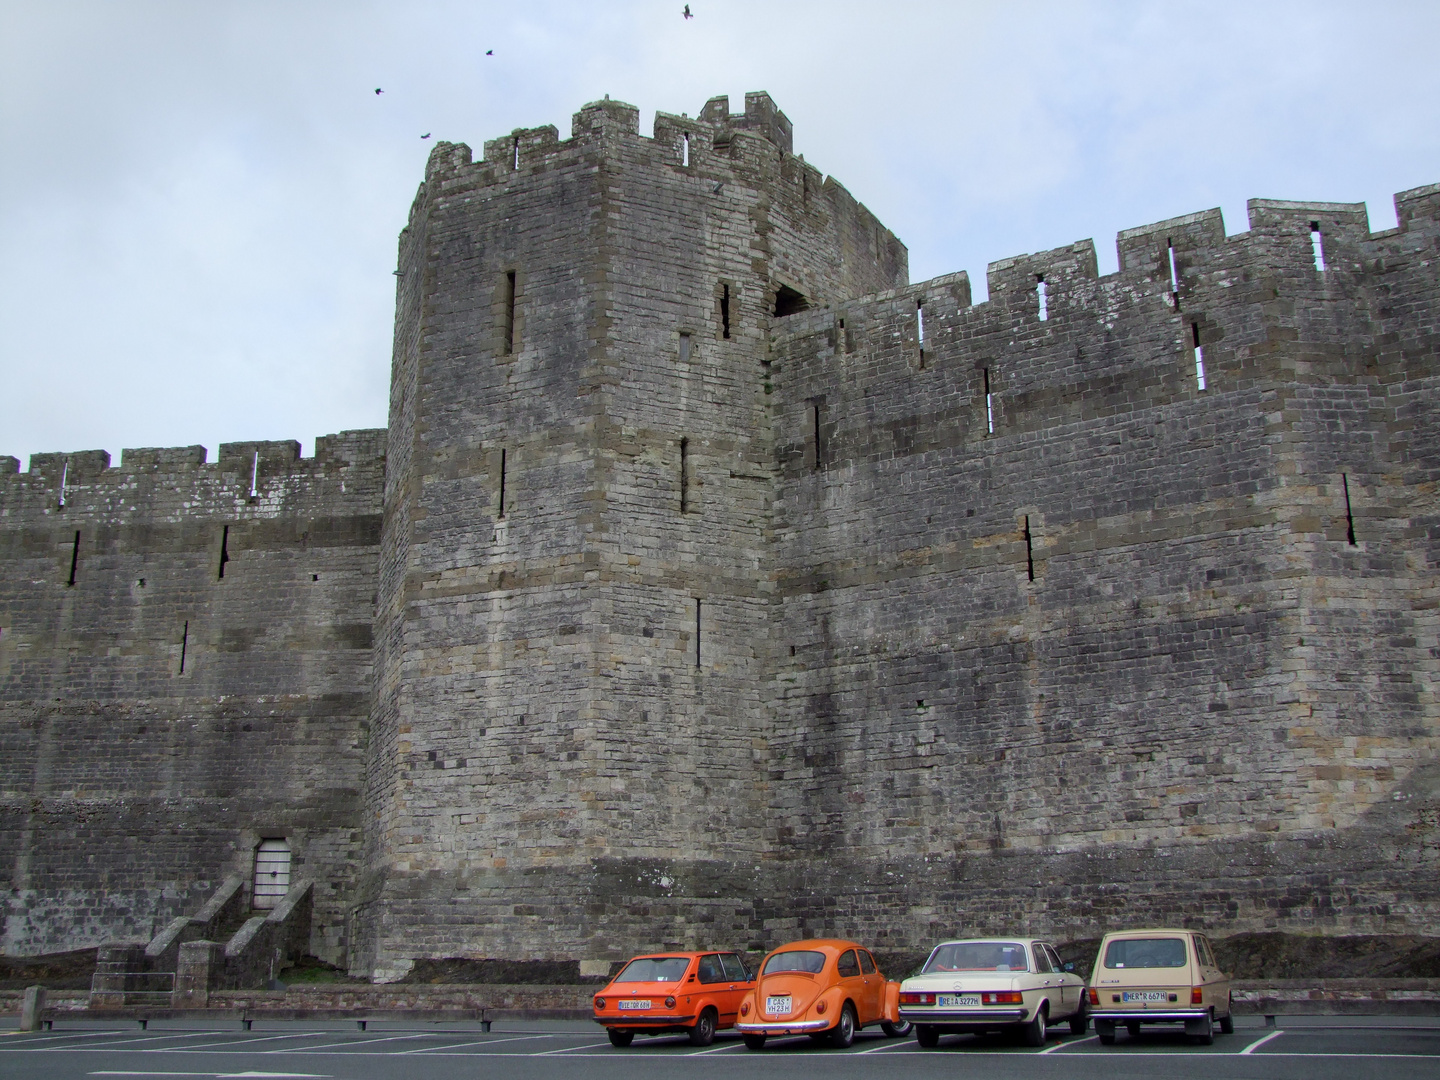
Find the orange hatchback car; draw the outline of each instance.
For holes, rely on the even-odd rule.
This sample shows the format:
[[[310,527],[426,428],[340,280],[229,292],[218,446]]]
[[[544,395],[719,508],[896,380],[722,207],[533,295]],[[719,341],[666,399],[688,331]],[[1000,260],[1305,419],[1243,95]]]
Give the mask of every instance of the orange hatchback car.
[[[610,1042],[617,1047],[630,1046],[636,1034],[654,1035],[685,1032],[694,1046],[710,1045],[717,1029],[732,1027],[742,998],[754,988],[753,978],[738,954],[731,952],[686,952],[634,957],[594,998],[594,1020],[607,1028]]]
[[[878,1022],[888,1036],[902,1036],[910,1031],[910,1024],[900,1019],[898,1009],[899,983],[886,980],[868,951],[852,941],[820,939],[790,943],[768,954],[762,964],[755,989],[741,999],[736,1025],[749,1049],[761,1050],[769,1036],[806,1034],[816,1041],[842,1048],[850,1045],[858,1029]]]

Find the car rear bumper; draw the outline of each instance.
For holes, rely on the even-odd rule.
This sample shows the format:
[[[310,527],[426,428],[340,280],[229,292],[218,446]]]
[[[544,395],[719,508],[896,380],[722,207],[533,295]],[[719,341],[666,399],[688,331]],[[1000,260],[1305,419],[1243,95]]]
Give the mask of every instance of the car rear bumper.
[[[784,1023],[762,1022],[736,1023],[735,1029],[744,1033],[754,1034],[777,1035],[805,1033],[823,1030],[833,1025],[830,1021],[820,1020]]]
[[[1029,1016],[1029,1010],[1024,1008],[983,1008],[964,1010],[918,1010],[901,1008],[898,1013],[901,1020],[919,1024],[942,1025],[954,1025],[959,1024],[983,1026],[989,1024],[1021,1022]]]
[[[1089,1016],[1092,1021],[1097,1024],[1111,1023],[1154,1022],[1179,1023],[1204,1019],[1209,1015],[1209,1010],[1204,1008],[1158,1011],[1128,1010],[1120,1011],[1100,1010],[1092,1006]]]
[[[646,1015],[637,1017],[613,1016],[594,1016],[594,1021],[602,1026],[641,1030],[655,1026],[668,1027],[693,1025],[697,1018],[693,1015]]]

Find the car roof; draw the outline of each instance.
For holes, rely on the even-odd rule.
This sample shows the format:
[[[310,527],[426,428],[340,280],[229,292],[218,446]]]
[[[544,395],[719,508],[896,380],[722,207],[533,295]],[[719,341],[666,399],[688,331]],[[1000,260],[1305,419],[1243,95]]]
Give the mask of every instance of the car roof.
[[[1041,943],[1050,944],[1049,939],[1024,936],[995,936],[961,939],[950,939],[937,943],[936,948],[948,945],[968,944],[1013,943]]]
[[[1102,940],[1135,936],[1147,936],[1159,934],[1174,935],[1202,934],[1206,931],[1180,928],[1165,928],[1144,928],[1120,931],[1107,932]]]
[[[853,941],[842,939],[806,939],[781,945],[770,951],[774,953],[793,951],[804,951],[829,950],[842,951],[853,948],[866,948]]]
[[[715,949],[711,950],[691,951],[672,951],[638,954],[630,958],[625,963],[643,959],[675,959],[679,958],[692,959],[699,956],[722,952],[732,952],[736,950]]]

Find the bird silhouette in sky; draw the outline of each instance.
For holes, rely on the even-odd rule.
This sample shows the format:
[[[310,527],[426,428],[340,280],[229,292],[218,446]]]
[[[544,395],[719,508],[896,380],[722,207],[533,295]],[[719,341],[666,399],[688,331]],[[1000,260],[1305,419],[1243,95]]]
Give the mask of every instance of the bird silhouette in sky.
[[[683,11],[683,19],[689,20],[693,18],[693,14],[691,13],[690,8],[688,4],[685,4]]]
[[[491,50],[487,50],[485,54],[487,56],[493,56],[493,49]]]
[[[426,133],[421,136],[422,140],[431,138],[431,133]]]
[[[380,88],[376,88],[374,92],[377,96],[383,93],[383,90]]]

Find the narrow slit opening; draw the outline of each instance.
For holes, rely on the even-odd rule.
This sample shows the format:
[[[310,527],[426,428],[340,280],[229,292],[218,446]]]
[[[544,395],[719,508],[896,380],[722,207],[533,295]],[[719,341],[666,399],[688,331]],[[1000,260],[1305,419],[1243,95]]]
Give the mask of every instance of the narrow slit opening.
[[[1204,391],[1206,387],[1206,379],[1204,365],[1203,349],[1201,345],[1198,323],[1192,322],[1192,335],[1194,352],[1197,387],[1199,391]]]
[[[228,553],[228,539],[229,525],[224,525],[222,533],[222,542],[219,556],[218,565],[217,580],[224,578],[226,565],[230,560]]]
[[[249,493],[249,497],[253,498],[258,497],[258,451],[255,451],[252,460],[252,475]]]
[[[1032,537],[1028,514],[1024,519],[1024,537],[1026,548],[1027,570],[1027,576],[1029,581],[1033,582],[1035,578],[1034,569]]]
[[[698,670],[701,666],[701,632],[702,610],[702,602],[700,598],[696,598],[695,605],[695,666]]]
[[[179,674],[184,674],[188,648],[188,619],[184,623],[182,631],[182,650],[180,655],[179,668]]]
[[[62,475],[60,481],[60,485],[58,501],[58,506],[63,509],[66,504],[65,494],[68,471],[68,459],[62,464]]]
[[[983,372],[987,427],[987,434],[994,434],[993,403],[990,380],[990,373],[988,368],[984,368]]]
[[[505,305],[503,335],[503,350],[505,355],[514,355],[515,337],[516,272],[512,270],[506,272],[505,293]]]
[[[679,361],[683,364],[688,364],[691,358],[692,342],[691,334],[682,332],[679,336]]]
[[[1048,306],[1047,285],[1042,275],[1037,275],[1036,293],[1038,301],[1038,313],[1039,321],[1048,321]]]
[[[723,284],[720,305],[721,309],[722,337],[728,340],[731,335],[730,306],[730,288],[728,284]]]
[[[498,512],[497,517],[501,519],[505,518],[506,510],[507,451],[502,447],[501,454],[498,499]]]
[[[1347,541],[1350,546],[1357,546],[1350,495],[1348,488],[1348,475],[1342,472],[1342,486],[1344,495],[1347,526]]]
[[[78,565],[78,555],[81,537],[81,533],[76,531],[74,537],[72,552],[72,558],[67,582],[67,586],[72,587],[76,584],[76,576]]]
[[[776,317],[783,317],[809,309],[809,303],[805,296],[796,290],[787,286],[782,285],[777,288],[776,295],[774,313]]]
[[[1167,239],[1167,247],[1173,308],[1178,312],[1180,308],[1179,287],[1175,253],[1173,243]]]
[[[683,136],[681,152],[681,163],[683,167],[688,167],[690,163],[690,134],[686,132]]]
[[[847,327],[845,318],[839,319],[839,328],[842,346],[843,351],[848,355],[852,350],[852,338],[851,333]]]
[[[812,403],[812,437],[814,448],[814,470],[818,471],[821,466],[822,453],[821,440],[821,418],[820,407],[819,403]]]
[[[689,511],[688,500],[688,438],[680,439],[679,486],[680,513],[684,514]]]
[[[1326,269],[1323,246],[1323,235],[1318,221],[1311,221],[1310,226],[1310,232],[1315,271],[1323,273]]]
[[[919,366],[923,369],[925,360],[925,350],[923,301],[917,300],[916,305],[916,320],[917,340],[919,351]]]
[[[519,137],[514,137],[513,145],[512,171],[518,170],[520,165],[520,141]]]

